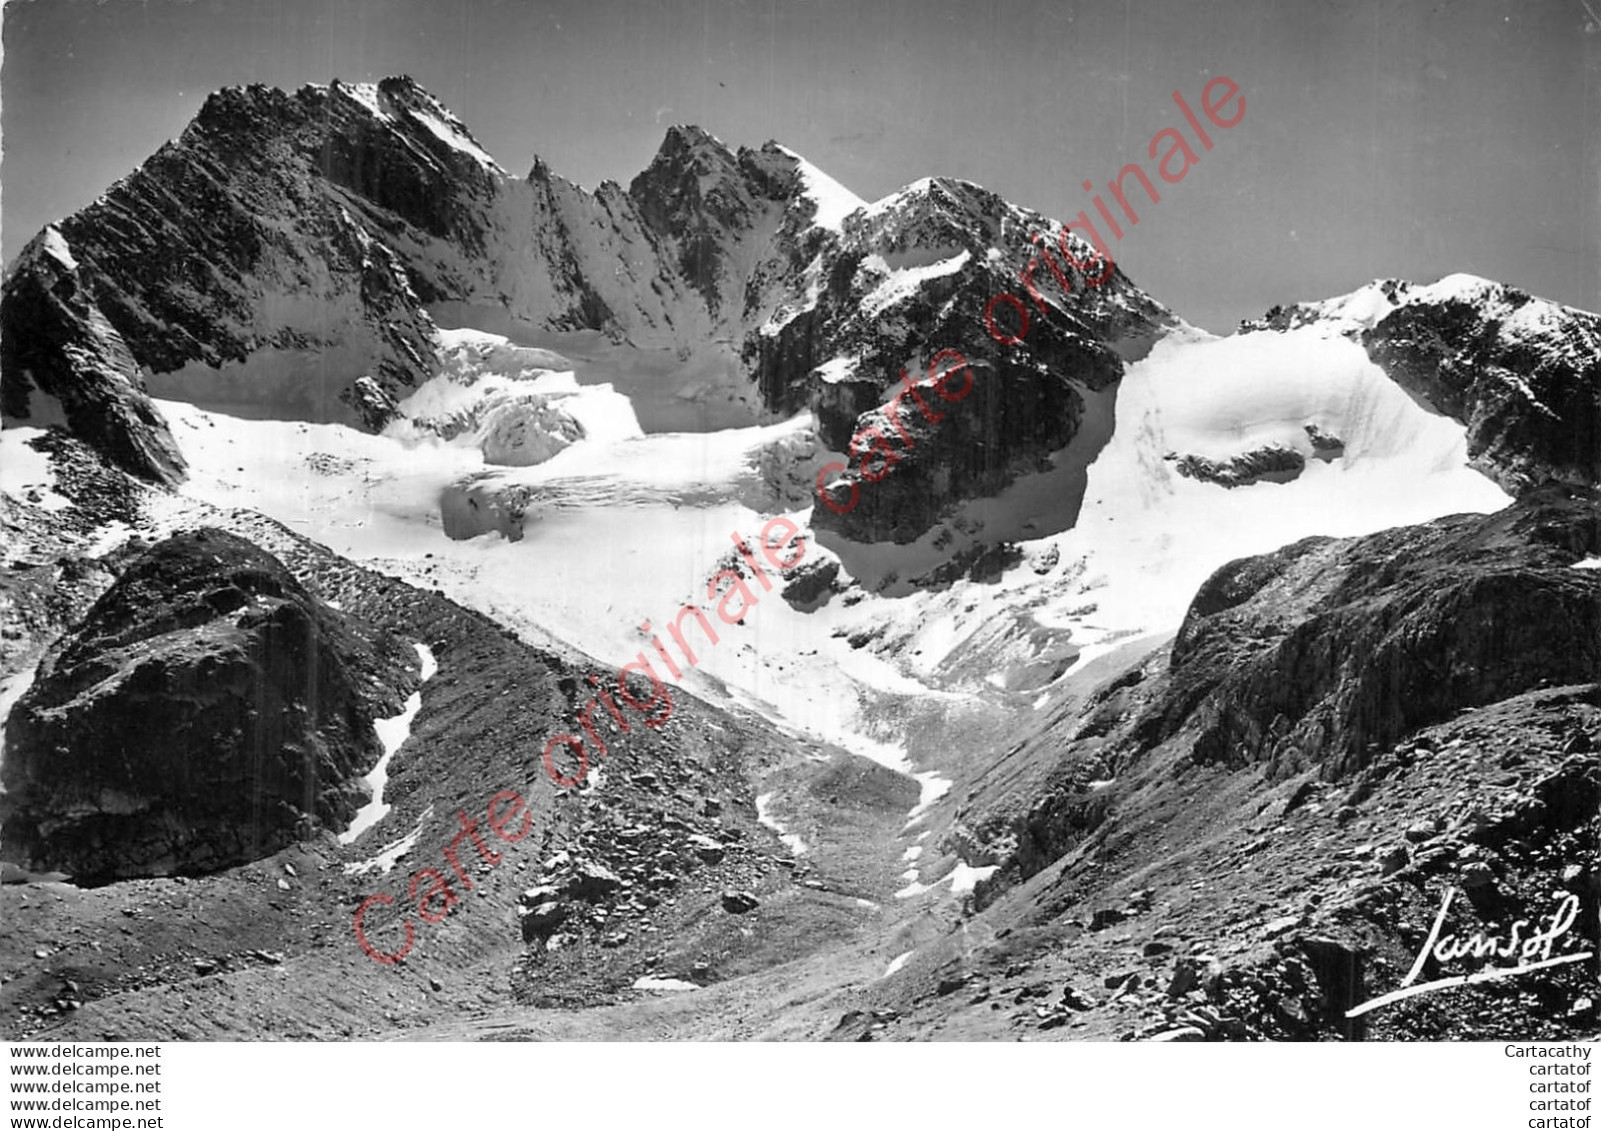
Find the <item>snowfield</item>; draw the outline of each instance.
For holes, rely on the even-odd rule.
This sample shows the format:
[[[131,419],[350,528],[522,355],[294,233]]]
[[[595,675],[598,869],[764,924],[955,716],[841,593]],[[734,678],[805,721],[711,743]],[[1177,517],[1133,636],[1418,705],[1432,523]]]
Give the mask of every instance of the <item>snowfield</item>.
[[[340,425],[240,419],[171,400],[159,403],[192,469],[184,493],[220,506],[258,509],[340,553],[484,611],[539,645],[582,651],[616,667],[635,659],[688,601],[707,609],[718,640],[687,628],[697,659],[679,682],[712,701],[754,708],[779,723],[916,776],[922,794],[907,823],[919,822],[950,788],[945,751],[908,743],[909,718],[966,705],[1043,709],[1065,674],[1126,642],[1175,629],[1199,583],[1224,562],[1314,535],[1353,535],[1460,511],[1492,512],[1510,501],[1491,481],[1468,467],[1462,426],[1416,403],[1332,327],[1216,339],[1187,328],[1159,343],[1086,417],[1105,445],[1072,445],[1053,471],[1020,481],[997,498],[968,503],[953,520],[986,537],[1016,540],[1022,558],[993,582],[960,581],[932,591],[885,583],[930,559],[930,545],[853,547],[835,594],[805,613],[751,583],[758,599],[738,625],[711,617],[706,583],[731,562],[737,536],[753,545],[772,513],[761,509],[761,453],[807,433],[811,417],[693,432],[644,430],[627,390],[652,376],[591,359],[580,380],[559,341],[535,349],[471,328],[443,332],[447,369],[405,402],[410,418],[375,436]],[[439,420],[472,420],[475,403],[504,393],[539,393],[583,424],[584,436],[534,467],[487,466],[471,427],[444,439]],[[1295,479],[1229,488],[1178,474],[1176,455],[1225,460],[1270,444],[1302,452],[1306,467]],[[440,506],[466,483],[484,499],[524,498],[519,540],[492,530],[467,538],[446,537]],[[803,532],[805,564],[833,556],[809,532],[809,507],[787,514]],[[1029,527],[1070,504],[1057,533],[1030,539]],[[951,890],[968,892],[983,872],[958,862]],[[1075,459],[1083,500],[1068,500],[1062,487]],[[1344,444],[1334,452],[1313,449],[1307,426]],[[926,890],[913,864],[905,897]]]

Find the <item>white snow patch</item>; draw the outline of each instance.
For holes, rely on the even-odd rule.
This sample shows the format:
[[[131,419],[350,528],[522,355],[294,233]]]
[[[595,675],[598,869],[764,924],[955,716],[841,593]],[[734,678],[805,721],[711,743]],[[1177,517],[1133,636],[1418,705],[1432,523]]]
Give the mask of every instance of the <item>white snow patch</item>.
[[[897,269],[891,267],[883,257],[875,254],[865,258],[860,268],[884,276],[862,300],[863,312],[869,316],[876,315],[894,304],[917,296],[926,282],[931,279],[959,272],[971,259],[970,251],[963,249],[957,255],[924,265]]]
[[[641,397],[674,397],[700,379],[669,368],[610,379],[613,354],[575,366],[576,338],[548,338],[561,357],[474,330],[441,331],[447,371],[413,396],[437,398],[428,411],[451,412],[471,403],[485,381],[559,397],[590,434],[543,464],[493,472],[492,484],[530,490],[532,499],[519,543],[491,533],[456,542],[441,536],[440,494],[485,469],[477,449],[419,434],[371,436],[342,426],[222,417],[183,404],[161,403],[192,469],[183,493],[220,506],[257,509],[346,556],[468,604],[543,647],[581,650],[612,667],[651,656],[653,633],[674,649],[664,628],[687,600],[704,608],[720,640],[709,644],[692,618],[684,622],[698,659],[672,687],[743,706],[918,779],[921,794],[907,821],[915,825],[951,786],[937,770],[914,765],[899,736],[903,703],[948,696],[940,710],[1017,693],[981,689],[989,671],[1035,661],[1025,638],[1060,634],[1048,646],[1079,651],[1071,673],[1102,653],[1177,626],[1197,586],[1223,562],[1314,534],[1350,535],[1467,510],[1494,511],[1508,500],[1468,465],[1460,426],[1418,407],[1349,341],[1313,331],[1164,341],[1129,370],[1116,393],[1087,398],[1109,440],[1090,468],[1076,528],[1044,536],[1026,532],[1049,498],[1033,479],[971,509],[988,535],[1017,527],[1026,559],[993,585],[961,581],[944,591],[880,598],[859,575],[856,602],[834,601],[802,614],[753,582],[757,602],[738,625],[718,619],[705,587],[738,535],[752,545],[772,514],[761,476],[763,455],[812,426],[809,413],[778,424],[695,432],[642,429]],[[1286,442],[1310,457],[1299,480],[1233,490],[1178,477],[1163,457],[1169,450],[1226,457],[1266,442]],[[1312,457],[1303,426],[1310,423],[1345,440],[1345,451],[1329,462]],[[1048,550],[1062,563],[1039,576],[1029,566]],[[837,381],[850,373],[849,359],[835,359],[823,371]],[[849,637],[880,627],[870,646],[851,648]],[[1021,682],[1021,706],[1041,695],[1039,686]],[[825,554],[807,530],[806,562]],[[809,509],[786,515],[805,531]]]
[[[1561,306],[1532,296],[1519,301],[1515,309],[1506,287],[1490,279],[1466,273],[1454,273],[1427,285],[1416,285],[1400,280],[1376,280],[1348,294],[1300,305],[1319,319],[1325,329],[1349,335],[1372,327],[1399,308],[1415,304],[1426,305],[1456,302],[1478,306],[1488,318],[1499,318],[1501,335],[1513,339],[1553,332],[1562,322]]]
[[[1539,299],[1531,299],[1502,320],[1501,329],[1503,336],[1514,338],[1536,337],[1553,332],[1560,326],[1562,320],[1560,310],[1555,304]]]
[[[695,983],[679,979],[644,976],[639,978],[632,984],[632,988],[637,990],[675,992],[691,991],[702,988]]]
[[[355,815],[349,827],[336,838],[340,844],[351,844],[364,832],[384,818],[393,807],[382,799],[388,777],[388,768],[390,761],[409,736],[412,722],[421,707],[422,698],[420,690],[409,695],[402,713],[388,719],[374,720],[374,728],[385,751],[375,766],[363,779],[369,790],[370,799]],[[422,681],[426,682],[437,670],[437,663],[431,650],[418,642],[414,646],[419,657]]]
[[[883,977],[888,978],[900,970],[916,953],[915,949],[903,953],[892,960],[886,969]]]
[[[20,504],[37,506],[48,511],[56,511],[72,506],[71,501],[55,491],[56,477],[49,455],[31,446],[29,441],[46,435],[46,430],[33,427],[7,427],[0,431],[0,491]],[[40,501],[33,503],[28,497],[30,492],[37,492]]]
[[[909,199],[928,193],[933,186],[933,177],[922,177],[887,195],[866,205],[865,213],[867,217],[872,218],[901,209]]]
[[[1267,552],[1310,535],[1354,536],[1461,512],[1493,513],[1511,501],[1493,482],[1469,467],[1463,426],[1420,406],[1347,339],[1311,328],[1184,343],[1161,342],[1125,376],[1118,394],[1115,432],[1089,471],[1084,502],[1074,528],[1051,538],[1063,562],[1082,562],[1078,583],[1032,606],[1037,624],[1070,629],[1085,644],[1078,665],[1139,635],[1168,630],[1180,623],[1191,598],[1210,573],[1231,559]],[[1295,481],[1228,489],[1177,475],[1169,452],[1224,459],[1274,442],[1306,454],[1306,467]],[[1314,456],[1304,426],[1311,424],[1344,440],[1344,450],[1329,463]]]
[[[343,871],[347,875],[355,875],[364,874],[376,870],[382,873],[391,871],[400,858],[406,855],[416,844],[424,823],[433,814],[433,806],[429,805],[420,816],[415,826],[407,835],[392,842],[386,846],[375,856],[365,861],[345,864]]]
[[[1409,288],[1408,295],[1410,300],[1433,304],[1449,301],[1474,302],[1482,301],[1490,294],[1500,289],[1500,284],[1483,277],[1467,273],[1458,272],[1443,277],[1435,283]]]
[[[1601,556],[1591,556],[1572,564],[1570,568],[1584,570],[1594,570],[1601,569]]]
[[[773,792],[757,795],[756,804],[759,823],[774,831],[782,842],[796,855],[804,855],[808,849],[802,838],[798,835],[787,832],[783,825],[772,816],[770,808]]]
[[[838,231],[844,218],[851,213],[867,206],[864,200],[796,153],[782,146],[777,146],[780,150],[796,160],[805,193],[817,207],[812,221],[817,226]]]
[[[952,894],[960,895],[974,892],[977,883],[989,877],[998,869],[998,864],[980,867],[973,867],[959,861],[950,876]]]
[[[45,227],[43,234],[43,250],[58,261],[62,266],[69,270],[75,270],[78,265],[64,237],[55,225]]]
[[[467,136],[463,127],[446,122],[428,112],[414,108],[409,110],[410,115],[446,144],[471,157],[487,169],[501,174],[505,172],[491,156]]]
[[[1384,293],[1380,282],[1376,281],[1348,294],[1308,305],[1318,310],[1319,317],[1329,322],[1332,328],[1357,329],[1371,327],[1389,315],[1398,305],[1397,301]]]
[[[925,771],[911,774],[920,783],[921,791],[919,800],[909,813],[906,828],[922,819],[940,798],[944,796],[952,786],[952,782],[935,771]]]
[[[916,878],[918,874],[914,868],[901,877],[912,882],[895,893],[897,898],[909,898],[949,883],[951,895],[963,895],[973,893],[978,882],[988,878],[998,870],[998,864],[974,868],[959,859],[951,872],[929,884],[918,882]]]
[[[39,661],[42,657],[42,653],[29,658],[5,683],[0,684],[0,767],[4,766],[5,742],[5,726],[14,705],[29,690],[36,678]],[[6,792],[4,786],[0,784],[0,796]]]

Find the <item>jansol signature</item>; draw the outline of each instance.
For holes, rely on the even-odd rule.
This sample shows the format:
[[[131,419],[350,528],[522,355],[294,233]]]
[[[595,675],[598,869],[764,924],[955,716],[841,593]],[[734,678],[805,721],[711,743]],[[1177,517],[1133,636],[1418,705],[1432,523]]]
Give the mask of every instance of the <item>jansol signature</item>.
[[[1517,919],[1504,934],[1480,931],[1466,936],[1440,934],[1457,889],[1448,887],[1427,939],[1399,988],[1348,1010],[1345,1015],[1348,1019],[1419,994],[1512,977],[1545,968],[1580,962],[1595,956],[1593,951],[1552,956],[1554,945],[1573,925],[1579,910],[1579,898],[1571,893],[1564,895],[1550,915],[1535,920]],[[1475,972],[1414,984],[1431,954],[1441,965],[1462,959],[1519,959],[1517,965],[1491,965]]]

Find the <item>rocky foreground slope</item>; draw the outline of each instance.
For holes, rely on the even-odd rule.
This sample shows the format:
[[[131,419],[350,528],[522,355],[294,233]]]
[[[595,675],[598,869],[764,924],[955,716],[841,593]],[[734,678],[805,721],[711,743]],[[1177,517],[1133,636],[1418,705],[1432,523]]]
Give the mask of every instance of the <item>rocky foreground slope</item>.
[[[1087,1036],[1192,1032],[1172,1038],[1565,1035],[1594,1031],[1594,962],[1389,1007],[1358,1023],[1345,1012],[1400,986],[1450,887],[1458,891],[1444,929],[1453,938],[1498,935],[1503,949],[1513,923],[1565,923],[1557,953],[1595,949],[1601,884],[1601,759],[1601,498],[1594,490],[1548,487],[1491,516],[1459,516],[1352,540],[1314,539],[1224,567],[1203,586],[1171,647],[1133,658],[980,774],[949,836],[998,869],[979,891],[980,921],[1007,928],[955,969],[963,992],[1006,985],[993,955],[1025,953],[1070,982],[1060,999],[1040,1002],[1041,1027],[1087,1028]],[[1424,963],[1424,981],[1479,969],[1447,955]],[[1038,934],[1000,943],[1023,923]]]

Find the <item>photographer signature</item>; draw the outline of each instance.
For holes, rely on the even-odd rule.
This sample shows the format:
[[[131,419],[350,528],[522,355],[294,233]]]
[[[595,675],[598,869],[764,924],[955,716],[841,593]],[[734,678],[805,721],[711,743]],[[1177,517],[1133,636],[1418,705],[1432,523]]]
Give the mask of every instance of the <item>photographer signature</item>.
[[[1593,951],[1552,956],[1553,944],[1572,927],[1579,910],[1578,896],[1565,894],[1551,914],[1538,920],[1517,919],[1505,936],[1480,932],[1465,936],[1440,934],[1457,889],[1449,886],[1429,934],[1400,988],[1348,1010],[1344,1016],[1352,1018],[1407,998],[1438,990],[1508,978],[1536,970],[1579,962],[1595,957]],[[1413,985],[1431,954],[1441,964],[1468,957],[1508,959],[1516,956],[1521,960],[1517,966],[1488,966],[1474,973],[1459,975]]]

